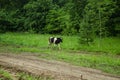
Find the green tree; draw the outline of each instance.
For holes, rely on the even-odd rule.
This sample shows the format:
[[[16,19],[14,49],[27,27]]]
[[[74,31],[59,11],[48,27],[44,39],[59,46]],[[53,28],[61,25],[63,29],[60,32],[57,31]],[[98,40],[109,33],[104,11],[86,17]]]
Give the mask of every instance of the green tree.
[[[110,36],[117,36],[117,34],[120,35],[120,13],[119,15],[120,9],[120,1],[118,0],[113,0],[115,4],[114,9],[114,11],[112,15],[110,16],[108,21],[106,25],[108,28],[108,30],[110,34]]]
[[[37,0],[35,1],[31,1],[27,4],[24,6],[25,11],[26,11],[25,17],[25,21],[24,25],[27,29],[27,30],[36,32],[39,33],[37,32],[43,33],[43,30],[46,24],[46,16],[48,13],[50,9],[51,11],[52,7],[52,0]]]
[[[69,33],[65,31],[68,29],[69,25],[69,14],[67,14],[67,12],[62,9],[57,9],[59,10],[50,10],[47,16],[46,20],[46,24],[47,24],[44,30],[47,32],[45,33],[58,33],[61,34],[59,33],[67,34]]]
[[[83,44],[90,45],[90,42],[91,44],[94,40],[94,30],[92,26],[90,24],[89,20],[90,18],[88,17],[90,16],[85,13],[84,14],[84,18],[80,25],[80,33],[79,37],[80,35],[79,40],[80,44]]]
[[[24,4],[25,5],[28,1],[29,0],[0,0],[0,31],[4,32],[9,31],[17,31],[23,28],[23,25],[22,27],[24,20],[25,19],[21,19],[24,13],[22,8]]]
[[[79,32],[80,26],[81,21],[82,23],[83,15],[83,11],[87,3],[87,0],[72,0],[72,2],[73,4],[71,9],[70,12],[71,25],[72,23],[71,28],[73,33],[74,31],[74,34]]]
[[[89,1],[85,8],[86,13],[90,18],[89,23],[90,21],[90,25],[94,27],[94,30],[97,35],[100,35],[104,37],[104,36],[108,36],[109,34],[108,30],[110,27],[105,25],[108,23],[109,19],[110,16],[114,13],[115,7],[115,2],[114,2],[111,0],[102,0],[98,1],[94,0],[89,0]]]
[[[119,0],[98,0],[100,1],[94,0],[0,0],[0,31],[4,31],[2,32],[9,31],[27,31],[34,32],[39,33],[37,32],[44,33],[52,33],[73,34],[77,34],[83,29],[85,29],[82,27],[88,25],[91,29],[92,27],[92,32],[98,36],[103,36],[101,37],[115,35],[120,31],[120,26],[119,28],[120,22],[119,24],[120,19],[119,14],[120,9],[120,4]],[[86,16],[88,16],[88,18],[86,22],[84,22],[86,19],[85,15]]]

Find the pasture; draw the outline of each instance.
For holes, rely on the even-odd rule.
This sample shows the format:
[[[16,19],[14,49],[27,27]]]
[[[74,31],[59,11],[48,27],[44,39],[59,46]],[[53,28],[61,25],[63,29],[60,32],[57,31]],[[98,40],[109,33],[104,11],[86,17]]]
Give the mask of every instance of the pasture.
[[[120,39],[118,38],[113,38],[115,37],[109,38],[104,38],[100,40],[99,38],[96,38],[94,42],[94,43],[89,46],[83,45],[78,44],[78,36],[67,36],[55,35],[41,34],[37,34],[19,33],[6,33],[4,34],[0,34],[0,52],[3,53],[13,53],[17,54],[24,53],[28,53],[39,54],[38,58],[39,57],[41,58],[57,60],[67,62],[74,65],[88,67],[98,69],[103,71],[106,72],[118,75],[120,75]],[[62,50],[58,50],[58,48],[53,46],[51,47],[53,48],[48,48],[48,38],[51,36],[55,36],[64,38],[63,39],[63,43],[61,44]]]

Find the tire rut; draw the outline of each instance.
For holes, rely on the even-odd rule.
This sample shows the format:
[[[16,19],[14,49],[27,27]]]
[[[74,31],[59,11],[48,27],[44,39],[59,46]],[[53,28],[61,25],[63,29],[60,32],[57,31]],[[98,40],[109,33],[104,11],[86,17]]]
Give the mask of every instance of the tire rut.
[[[49,60],[40,59],[36,57],[38,55],[23,54],[25,55],[21,54],[17,55],[9,54],[0,54],[0,65],[4,65],[3,66],[15,68],[22,71],[28,72],[35,75],[50,76],[54,78],[56,80],[120,80],[120,77],[111,75],[106,73],[104,73],[99,70],[87,68],[75,66],[69,64],[64,62],[55,61],[51,60],[47,61]]]

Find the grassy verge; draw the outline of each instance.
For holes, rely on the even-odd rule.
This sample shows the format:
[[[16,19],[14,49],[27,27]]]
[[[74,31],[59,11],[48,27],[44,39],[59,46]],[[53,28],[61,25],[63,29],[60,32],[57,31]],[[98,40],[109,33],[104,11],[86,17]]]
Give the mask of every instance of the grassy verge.
[[[101,40],[97,39],[96,39],[94,44],[90,45],[91,46],[78,45],[78,37],[74,36],[61,36],[63,37],[62,50],[52,49],[48,49],[48,37],[52,35],[46,35],[34,34],[30,34],[12,33],[7,33],[5,34],[1,34],[0,37],[0,52],[9,52],[18,53],[27,52],[39,54],[40,59],[41,58],[50,59],[56,60],[63,61],[79,66],[89,67],[92,68],[99,69],[106,72],[118,75],[120,75],[120,55],[119,57],[120,51],[119,38],[105,38]],[[84,51],[79,51],[82,50]],[[91,52],[88,52],[89,51]]]
[[[17,80],[15,79],[20,80],[51,80],[53,79],[49,77],[45,77],[44,75],[44,77],[40,76],[34,76],[23,72],[19,72],[15,73],[14,78],[11,74],[10,71],[5,70],[2,68],[0,68],[0,80]],[[15,77],[16,75],[16,79]]]
[[[44,77],[38,76],[40,77],[35,76],[37,77],[24,73],[19,73],[19,80],[54,80],[49,77]]]
[[[3,70],[3,69],[0,68],[0,80],[12,80],[12,78],[10,74],[11,73],[7,73],[9,72]]]

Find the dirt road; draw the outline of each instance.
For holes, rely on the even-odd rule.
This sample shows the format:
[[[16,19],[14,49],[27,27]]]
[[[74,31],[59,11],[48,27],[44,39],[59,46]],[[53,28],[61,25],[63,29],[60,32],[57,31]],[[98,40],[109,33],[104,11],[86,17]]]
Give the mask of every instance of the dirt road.
[[[75,66],[71,65],[67,63],[56,61],[48,60],[40,59],[36,56],[38,55],[28,54],[21,54],[17,55],[9,54],[0,54],[0,65],[7,67],[10,67],[14,69],[23,71],[28,72],[35,75],[39,75],[50,76],[54,78],[56,80],[120,80],[120,77],[116,77],[102,72],[98,70],[87,68]]]

